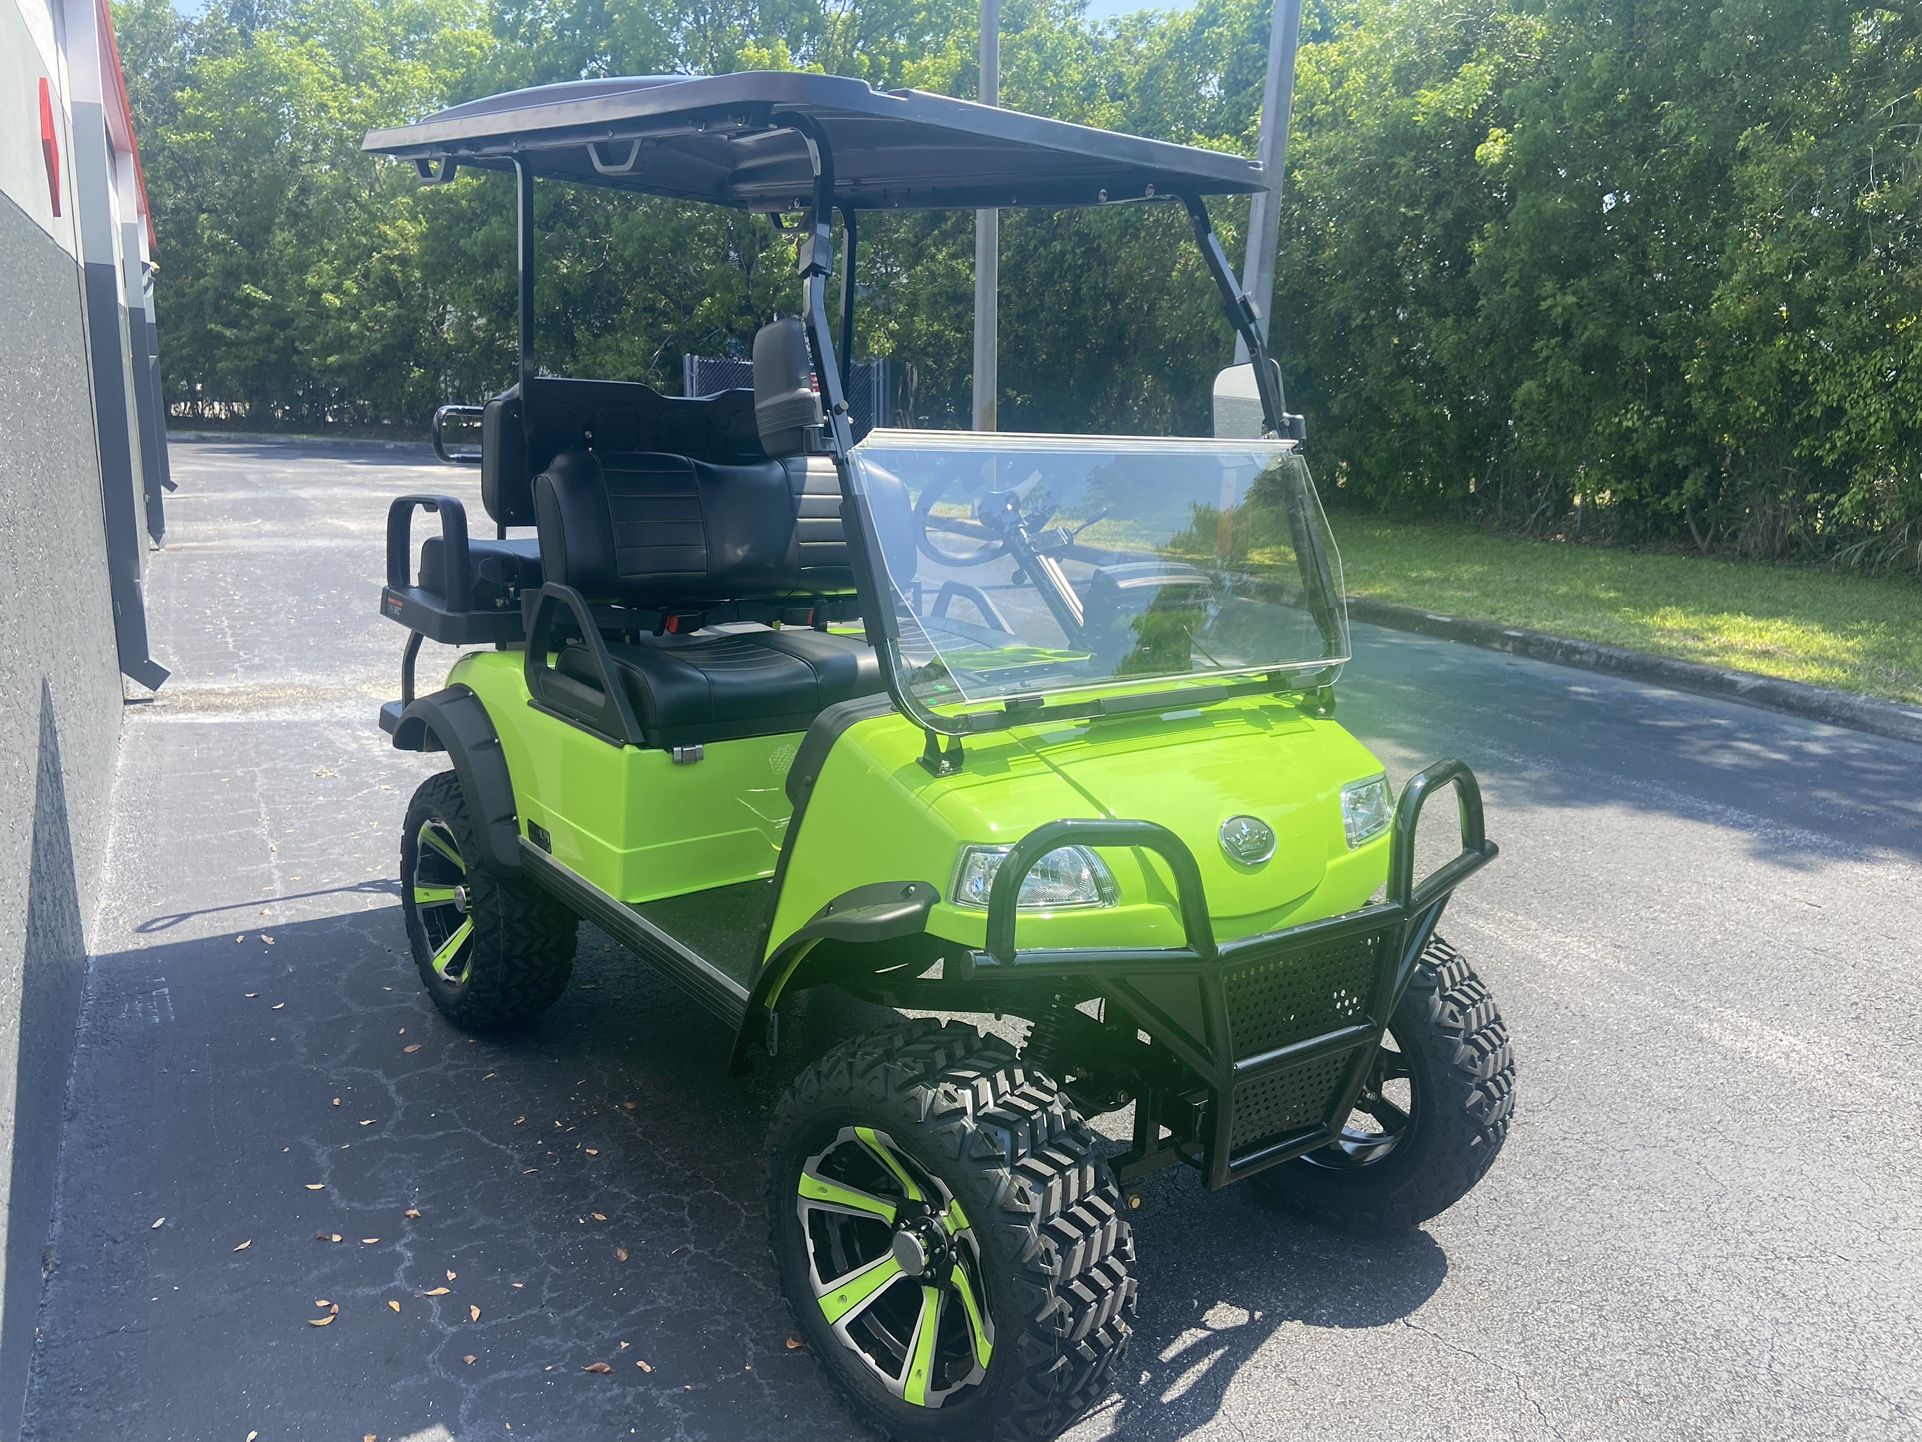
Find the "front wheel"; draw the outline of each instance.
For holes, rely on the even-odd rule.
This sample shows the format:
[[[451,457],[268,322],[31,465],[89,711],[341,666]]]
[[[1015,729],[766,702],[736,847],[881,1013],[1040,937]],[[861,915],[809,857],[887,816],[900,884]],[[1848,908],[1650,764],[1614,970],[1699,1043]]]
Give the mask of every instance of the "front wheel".
[[[1129,1335],[1135,1309],[1132,1238],[1116,1186],[1096,1151],[1096,1137],[1046,1078],[1026,1068],[1005,1044],[961,1023],[924,1021],[840,1047],[804,1072],[786,1092],[775,1120],[769,1203],[770,1240],[782,1284],[802,1335],[864,1419],[893,1437],[921,1442],[1032,1442],[1053,1437],[1103,1395]]]
[[[1508,1036],[1492,993],[1463,956],[1438,936],[1428,942],[1338,1141],[1263,1173],[1260,1179],[1282,1202],[1318,1221],[1347,1231],[1381,1233],[1410,1228],[1446,1210],[1475,1186],[1491,1166],[1505,1139],[1514,1106],[1516,1068]]]

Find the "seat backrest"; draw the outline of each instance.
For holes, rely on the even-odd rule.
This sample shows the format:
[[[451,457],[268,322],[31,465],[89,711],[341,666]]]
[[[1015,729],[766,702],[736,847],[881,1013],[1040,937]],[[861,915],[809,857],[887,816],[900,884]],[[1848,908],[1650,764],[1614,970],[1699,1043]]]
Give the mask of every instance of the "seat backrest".
[[[756,433],[753,392],[741,388],[699,398],[664,396],[646,384],[541,376],[533,381],[526,401],[517,385],[488,402],[483,411],[481,486],[483,502],[490,516],[504,526],[535,524],[533,481],[556,456],[572,451],[672,453],[720,464],[753,463],[765,454]]]
[[[544,575],[591,598],[651,607],[710,607],[732,601],[782,601],[852,595],[854,584],[840,525],[838,480],[828,457],[797,457],[739,465],[716,465],[682,456],[653,453],[606,454],[571,452],[558,456],[535,482],[535,508]]]

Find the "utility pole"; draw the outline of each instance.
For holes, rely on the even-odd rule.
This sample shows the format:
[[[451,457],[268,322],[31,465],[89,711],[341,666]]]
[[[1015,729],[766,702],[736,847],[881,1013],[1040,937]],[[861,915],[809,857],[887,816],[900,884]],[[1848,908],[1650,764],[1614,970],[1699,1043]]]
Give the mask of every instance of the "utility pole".
[[[998,210],[984,209],[976,212],[975,282],[972,419],[975,431],[995,431],[998,423]],[[999,0],[981,0],[978,101],[987,105],[998,105],[998,52]]]
[[[1287,151],[1302,0],[1276,0],[1271,24],[1258,149],[1269,187],[1252,197],[1242,282],[1243,288],[1258,308],[1258,327],[1265,341],[1269,336],[1282,183]],[[1249,358],[1245,343],[1237,338],[1236,364],[1246,363]]]

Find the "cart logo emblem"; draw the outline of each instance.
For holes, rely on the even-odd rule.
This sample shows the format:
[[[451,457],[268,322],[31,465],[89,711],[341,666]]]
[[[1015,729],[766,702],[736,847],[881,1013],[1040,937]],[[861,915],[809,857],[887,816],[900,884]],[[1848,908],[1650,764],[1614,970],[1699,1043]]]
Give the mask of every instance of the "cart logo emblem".
[[[1234,861],[1249,865],[1260,865],[1272,857],[1276,848],[1276,835],[1267,824],[1252,816],[1238,815],[1229,818],[1222,823],[1219,832],[1220,843],[1225,853]]]

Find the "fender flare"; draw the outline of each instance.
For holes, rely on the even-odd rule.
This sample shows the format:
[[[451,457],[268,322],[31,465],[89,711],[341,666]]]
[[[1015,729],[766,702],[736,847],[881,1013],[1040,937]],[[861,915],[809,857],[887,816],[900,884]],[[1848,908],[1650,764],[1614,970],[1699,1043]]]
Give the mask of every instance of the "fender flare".
[[[520,868],[519,824],[512,783],[499,738],[483,703],[469,688],[457,685],[414,699],[403,708],[392,735],[395,749],[422,752],[445,750],[456,772],[471,813],[480,830],[484,849],[482,862],[497,872],[515,872]]]
[[[730,1070],[737,1073],[748,1071],[750,1047],[759,1034],[771,1055],[778,1047],[778,1005],[782,995],[807,969],[810,956],[820,942],[831,941],[863,944],[898,940],[924,933],[929,912],[940,899],[937,889],[924,881],[895,881],[864,885],[844,893],[829,902],[767,958],[753,982],[732,1052]]]

